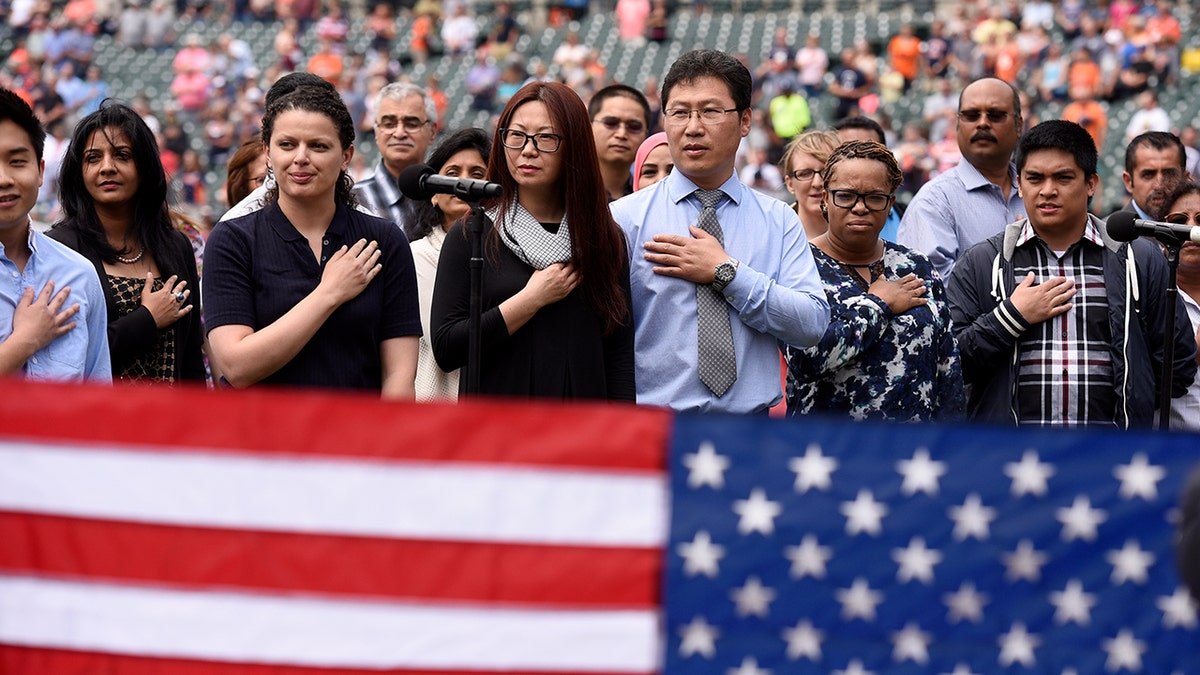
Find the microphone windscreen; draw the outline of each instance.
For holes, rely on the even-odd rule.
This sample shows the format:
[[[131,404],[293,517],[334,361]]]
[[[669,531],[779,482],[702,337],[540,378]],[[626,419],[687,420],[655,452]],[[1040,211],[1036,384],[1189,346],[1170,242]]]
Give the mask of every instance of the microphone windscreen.
[[[400,173],[397,180],[400,189],[405,196],[415,200],[427,200],[433,195],[422,187],[422,178],[427,175],[432,174],[433,170],[426,164],[417,164],[405,168]]]
[[[1139,236],[1136,230],[1135,225],[1136,214],[1129,211],[1117,211],[1109,216],[1106,221],[1106,229],[1110,237],[1115,240],[1125,242],[1132,241]]]

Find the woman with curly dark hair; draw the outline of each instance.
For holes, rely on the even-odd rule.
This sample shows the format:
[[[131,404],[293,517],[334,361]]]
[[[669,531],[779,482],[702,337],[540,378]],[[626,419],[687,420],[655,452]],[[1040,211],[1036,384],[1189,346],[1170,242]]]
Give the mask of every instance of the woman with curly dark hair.
[[[198,287],[196,264],[188,238],[173,228],[167,202],[168,183],[152,132],[132,108],[106,100],[99,110],[83,118],[74,130],[60,174],[60,199],[65,216],[48,234],[82,254],[94,264],[106,295],[113,378],[126,381],[174,382],[185,379],[203,381],[206,377],[201,355],[203,335],[198,311],[193,311],[192,291]]]
[[[501,114],[489,158],[487,180],[502,185],[502,195],[484,203],[488,219],[484,245],[482,339],[479,393],[563,399],[634,400],[633,341],[628,260],[623,234],[610,215],[586,108],[576,92],[559,82],[532,82],[516,92]],[[434,355],[444,371],[464,367],[468,356],[469,282],[469,248],[461,220],[446,236],[439,263],[431,313]]]
[[[325,90],[303,86],[271,103],[264,114],[262,135],[274,181],[262,210],[218,224],[209,238],[205,253],[205,314],[213,353],[228,384],[240,388],[260,383],[375,390],[387,398],[412,398],[420,327],[413,262],[406,237],[392,222],[357,212],[347,168],[353,155],[354,123],[343,101]]]

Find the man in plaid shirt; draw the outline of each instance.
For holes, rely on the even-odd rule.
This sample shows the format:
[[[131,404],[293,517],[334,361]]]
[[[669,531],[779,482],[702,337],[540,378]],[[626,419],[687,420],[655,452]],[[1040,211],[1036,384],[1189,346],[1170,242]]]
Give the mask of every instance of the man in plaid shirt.
[[[1177,312],[1172,396],[1183,396],[1196,371],[1196,347],[1182,302],[1167,305],[1168,266],[1158,244],[1142,239],[1126,244],[1108,238],[1103,222],[1087,211],[1098,183],[1096,146],[1085,129],[1072,122],[1057,120],[1036,125],[1019,140],[1016,152],[1018,184],[1028,217],[1007,226],[1002,232],[969,249],[956,266],[946,285],[969,393],[968,414],[977,421],[1058,426],[1096,425],[1126,428],[1153,424],[1164,339],[1165,312]]]

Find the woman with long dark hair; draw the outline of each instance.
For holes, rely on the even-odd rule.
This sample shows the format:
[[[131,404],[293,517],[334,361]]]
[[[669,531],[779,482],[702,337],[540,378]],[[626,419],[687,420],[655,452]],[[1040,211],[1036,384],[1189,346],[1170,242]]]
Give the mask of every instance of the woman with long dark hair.
[[[347,168],[353,155],[354,123],[344,103],[325,89],[303,86],[269,104],[262,123],[269,168],[275,179],[262,210],[218,224],[205,247],[205,311],[211,347],[227,383],[239,388],[261,383],[374,390],[386,398],[412,398],[420,328],[415,277],[408,241],[392,222],[357,211]]]
[[[502,185],[502,196],[484,203],[489,221],[484,246],[482,340],[479,394],[634,401],[633,336],[627,255],[623,235],[610,215],[586,108],[576,92],[561,83],[533,82],[518,90],[501,113],[489,160],[487,180]],[[469,247],[461,220],[447,235],[439,264],[431,317],[434,355],[444,371],[466,366],[468,351],[469,287]]]
[[[114,378],[127,381],[154,381],[205,380],[201,353],[202,333],[199,312],[193,310],[192,293],[198,286],[196,265],[188,238],[173,227],[167,203],[168,183],[152,132],[132,108],[107,100],[98,110],[82,119],[73,133],[60,175],[60,196],[64,217],[48,234],[91,259],[104,288],[108,313],[109,339]]]

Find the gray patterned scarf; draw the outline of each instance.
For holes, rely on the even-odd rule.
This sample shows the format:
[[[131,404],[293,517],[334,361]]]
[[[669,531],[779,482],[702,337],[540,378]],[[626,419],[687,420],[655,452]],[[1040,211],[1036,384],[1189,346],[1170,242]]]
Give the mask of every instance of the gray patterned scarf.
[[[498,227],[501,240],[517,257],[535,269],[543,269],[554,263],[567,262],[571,259],[571,244],[567,220],[565,214],[556,233],[548,232],[539,221],[514,199],[502,215],[499,207],[488,210],[487,215]]]

